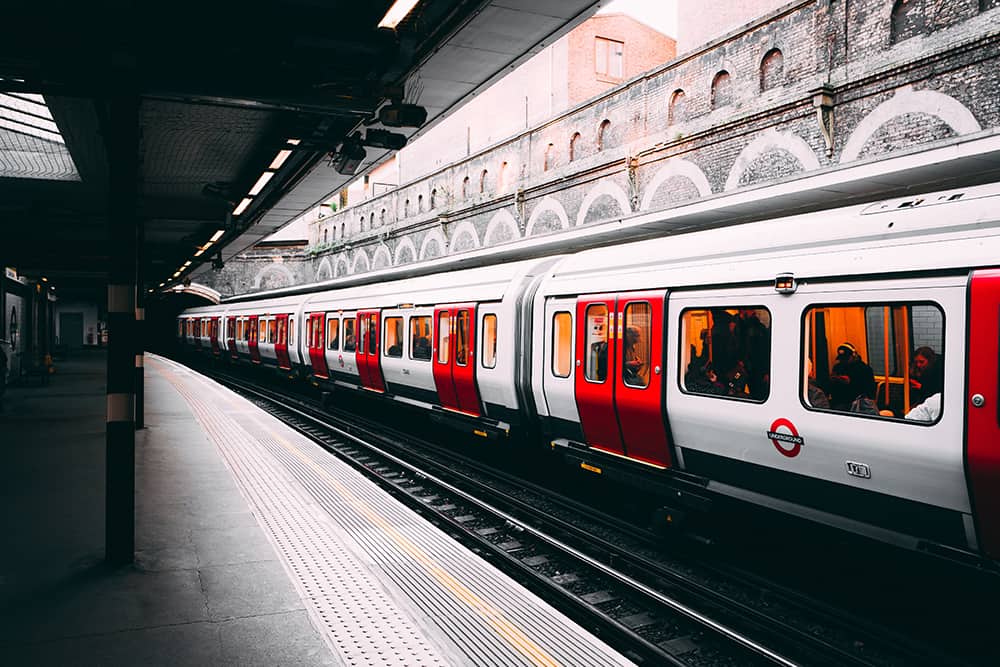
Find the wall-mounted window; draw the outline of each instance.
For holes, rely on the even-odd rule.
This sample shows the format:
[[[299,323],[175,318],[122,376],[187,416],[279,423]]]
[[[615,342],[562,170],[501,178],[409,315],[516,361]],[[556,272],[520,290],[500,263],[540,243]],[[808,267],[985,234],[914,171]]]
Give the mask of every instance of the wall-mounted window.
[[[714,110],[733,103],[732,85],[731,76],[727,71],[724,70],[717,73],[713,79],[711,89],[711,108]]]
[[[555,376],[563,378],[569,377],[572,371],[572,361],[573,351],[572,347],[573,333],[572,329],[573,325],[571,312],[555,312],[553,320],[552,355],[551,366],[552,372]]]
[[[340,239],[344,239],[346,235],[346,225],[345,223],[341,223],[340,230]]]
[[[605,145],[611,124],[610,120],[606,119],[600,124],[597,134],[596,147],[598,152],[602,151],[605,147]]]
[[[437,197],[437,193],[436,189],[432,189],[430,193],[429,208],[430,210],[434,210],[438,206]]]
[[[405,199],[403,209],[403,216],[404,218],[409,216],[410,214],[410,201],[409,199]]]
[[[624,76],[624,43],[622,42],[601,37],[595,37],[595,73],[599,79],[620,81]]]
[[[771,346],[771,315],[766,308],[759,306],[738,305],[733,307],[688,308],[681,313],[681,389],[687,393],[763,402],[769,396]]]
[[[420,194],[417,199],[417,211],[418,213],[423,212],[424,208],[423,196],[424,195]]]
[[[384,208],[380,210],[379,218],[380,224],[384,226],[386,224],[386,220],[387,212]]]
[[[569,147],[569,160],[570,162],[574,161],[577,157],[577,150],[579,142],[581,135],[578,131],[572,135],[570,140]]]
[[[410,350],[409,355],[411,359],[420,360],[430,360],[432,347],[431,342],[432,338],[431,323],[431,316],[415,316],[410,318]]]
[[[370,215],[370,224],[369,229],[374,229],[375,227],[375,214],[373,211]]]
[[[482,343],[481,363],[484,368],[495,368],[496,364],[497,342],[497,316],[494,314],[486,314],[483,318]]]
[[[470,179],[467,175],[463,179],[461,188],[462,198],[464,199],[468,198],[470,194],[469,189]]]
[[[760,90],[765,91],[783,85],[784,81],[783,60],[783,54],[779,49],[775,48],[768,51],[763,57],[760,68]]]
[[[668,107],[668,125],[672,125],[683,122],[687,119],[686,108],[686,93],[681,89],[677,89],[672,93]]]
[[[554,158],[554,152],[555,148],[553,143],[549,143],[546,148],[544,153],[543,162],[543,171],[547,171],[552,166]]]
[[[384,345],[385,355],[389,357],[394,357],[398,358],[403,356],[403,324],[402,317],[389,317],[384,320],[384,332],[385,338]]]
[[[328,229],[324,228],[323,230],[322,239],[324,244],[328,242]]]

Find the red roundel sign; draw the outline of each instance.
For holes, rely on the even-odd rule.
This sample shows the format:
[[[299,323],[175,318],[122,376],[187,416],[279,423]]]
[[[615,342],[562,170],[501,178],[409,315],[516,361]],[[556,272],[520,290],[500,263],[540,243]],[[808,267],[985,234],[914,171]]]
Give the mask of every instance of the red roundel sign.
[[[804,439],[800,437],[796,428],[792,422],[785,418],[778,418],[771,425],[767,435],[779,453],[787,457],[792,458],[798,456],[804,443]],[[787,431],[778,431],[779,428],[787,429]]]

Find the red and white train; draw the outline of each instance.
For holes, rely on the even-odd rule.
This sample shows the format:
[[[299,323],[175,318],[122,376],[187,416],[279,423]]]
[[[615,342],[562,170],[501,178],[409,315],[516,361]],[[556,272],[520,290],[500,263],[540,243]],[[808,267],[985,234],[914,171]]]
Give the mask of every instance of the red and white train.
[[[236,363],[268,365],[326,387],[357,389],[379,400],[424,409],[441,421],[491,439],[521,428],[584,470],[663,492],[675,506],[701,507],[723,497],[754,503],[884,541],[995,565],[1000,555],[1000,185],[987,185],[611,246],[572,254],[345,287],[332,280],[306,293],[281,293],[188,310],[178,316],[179,343]]]

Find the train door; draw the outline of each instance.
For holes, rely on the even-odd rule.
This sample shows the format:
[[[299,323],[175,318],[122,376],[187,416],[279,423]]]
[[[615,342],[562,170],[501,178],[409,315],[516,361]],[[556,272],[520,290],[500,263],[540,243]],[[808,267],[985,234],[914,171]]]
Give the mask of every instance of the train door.
[[[475,380],[475,326],[476,304],[461,304],[455,306],[436,308],[434,318],[435,348],[433,356],[433,373],[438,396],[443,407],[475,416],[480,416],[480,399]]]
[[[441,406],[453,410],[460,410],[451,372],[452,365],[451,340],[450,334],[452,325],[451,309],[446,308],[436,308],[434,312],[434,335],[433,372],[435,383]]]
[[[380,328],[379,324],[380,316],[378,309],[368,311],[359,311],[357,315],[359,333],[357,353],[357,360],[359,373],[363,387],[370,390],[384,392],[385,385],[381,370],[379,355]]]
[[[308,316],[306,327],[306,335],[310,361],[315,376],[325,379],[329,378],[329,371],[326,360],[325,353],[324,313],[313,313]]]
[[[663,332],[665,297],[663,292],[619,294],[617,298],[615,366],[619,371],[615,373],[614,403],[626,455],[631,458],[658,465],[669,466],[671,462],[663,408]]]
[[[227,316],[226,335],[226,343],[232,359],[237,359],[238,357],[236,342],[236,316]]]
[[[259,318],[256,314],[249,317],[249,341],[248,339],[251,361],[255,364],[261,364],[259,348]]]
[[[968,357],[967,425],[966,460],[968,481],[975,511],[979,544],[984,554],[994,559],[1000,558],[1000,367],[1000,270],[975,271],[971,282]]]
[[[592,295],[579,298],[577,302],[577,318],[575,390],[577,407],[585,437],[589,446],[619,454],[625,454],[614,406],[614,386],[617,340],[615,323],[616,307],[616,295]]]
[[[277,314],[276,320],[275,354],[279,368],[283,370],[291,370],[291,365],[288,348],[289,314]]]
[[[221,356],[221,350],[219,342],[219,330],[220,318],[216,316],[217,317],[211,317],[210,322],[210,338],[212,354],[215,356]]]

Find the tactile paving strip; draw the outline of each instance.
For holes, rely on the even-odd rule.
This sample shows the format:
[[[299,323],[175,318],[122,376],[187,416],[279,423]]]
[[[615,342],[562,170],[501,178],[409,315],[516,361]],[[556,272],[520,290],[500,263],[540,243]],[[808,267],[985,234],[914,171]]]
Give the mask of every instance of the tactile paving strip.
[[[442,646],[451,642],[463,654],[444,660],[450,664],[493,665],[618,665],[631,663],[554,609],[495,569],[368,481],[355,470],[240,397],[195,374],[171,363],[171,368],[184,377],[171,380],[190,403],[209,434],[224,453],[238,479],[247,479],[250,486],[268,486],[273,492],[256,491],[262,510],[301,503],[318,505],[333,522],[324,529],[328,546],[314,546],[315,536],[298,547],[296,577],[307,571],[309,587],[319,586],[323,577],[365,576],[359,558],[384,581],[394,601],[417,607],[416,618],[432,619],[442,636],[437,643],[442,655],[452,652]],[[317,555],[336,547],[356,550],[354,567],[314,562]],[[283,526],[264,522],[271,533],[291,532],[295,525]],[[403,660],[403,664],[421,664],[412,654]],[[386,613],[381,601],[371,602],[382,614]],[[280,516],[295,515],[295,509],[282,509]],[[356,641],[369,641],[362,628]],[[326,580],[322,583],[335,588],[341,584]],[[325,607],[325,619],[335,612]],[[328,594],[316,598],[331,600]],[[367,590],[360,597],[371,597]]]

